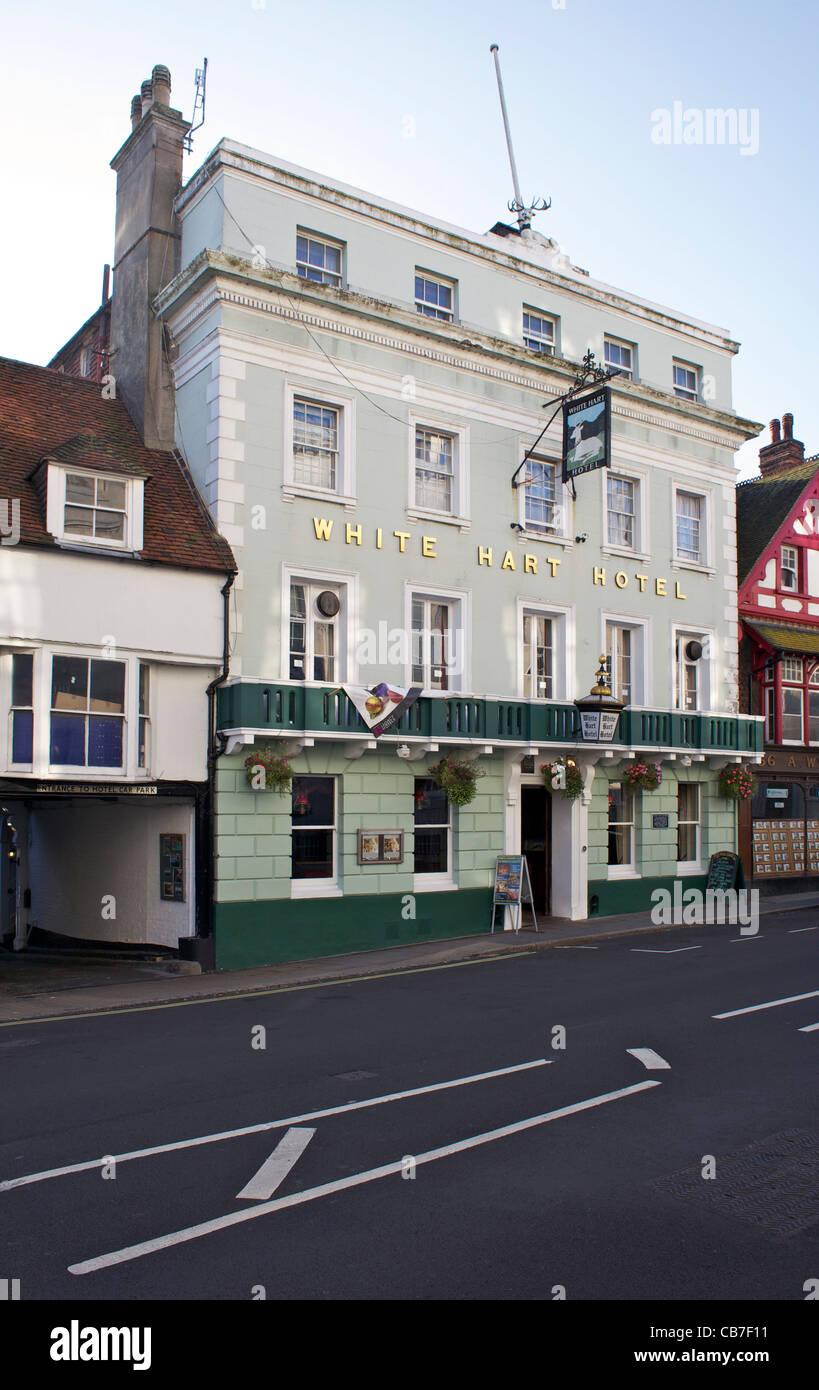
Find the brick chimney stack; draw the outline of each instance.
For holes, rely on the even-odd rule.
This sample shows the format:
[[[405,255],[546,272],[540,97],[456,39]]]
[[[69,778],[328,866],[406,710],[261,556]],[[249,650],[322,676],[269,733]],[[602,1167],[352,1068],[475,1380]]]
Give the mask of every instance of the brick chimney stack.
[[[785,472],[804,463],[804,443],[793,438],[793,415],[789,412],[783,415],[781,425],[779,419],[770,421],[771,443],[759,449],[759,459],[760,471],[763,476]],[[784,439],[780,434],[784,431]]]
[[[180,235],[173,205],[182,183],[184,142],[191,126],[178,110],[170,108],[171,82],[169,69],[158,64],[130,104],[131,133],[110,164],[117,174],[117,191],[110,369],[120,395],[148,447],[169,449],[175,445],[173,384],[163,340],[163,329],[150,307],[159,291],[177,274],[180,267]]]

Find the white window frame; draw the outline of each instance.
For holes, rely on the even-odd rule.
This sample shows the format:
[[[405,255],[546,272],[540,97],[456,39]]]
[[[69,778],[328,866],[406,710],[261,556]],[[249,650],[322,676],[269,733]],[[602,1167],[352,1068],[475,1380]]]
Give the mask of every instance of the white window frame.
[[[406,580],[404,587],[404,628],[409,636],[409,647],[404,673],[404,685],[412,685],[412,599],[458,605],[452,629],[460,633],[460,671],[455,670],[447,690],[442,691],[424,687],[422,695],[437,698],[444,698],[471,693],[471,593],[467,591],[447,589],[417,581]]]
[[[356,504],[355,429],[355,396],[310,383],[303,383],[287,377],[284,383],[284,431],[282,492],[286,498],[305,496],[350,506]],[[327,489],[298,482],[295,476],[294,435],[294,405],[296,398],[337,410],[339,414],[337,476],[335,489]]]
[[[140,552],[143,547],[143,517],[144,479],[131,476],[58,464],[49,461],[47,468],[46,526],[59,546],[70,549],[131,553]],[[76,474],[125,485],[125,515],[124,536],[122,540],[91,536],[83,536],[65,533],[66,486],[68,474]]]
[[[152,763],[152,743],[153,739],[152,722],[152,688],[154,681],[154,674],[150,662],[137,659],[136,670],[136,755],[138,773],[144,776],[149,775]],[[143,667],[146,673],[147,699],[147,708],[144,714],[140,708],[140,677]],[[139,764],[139,745],[143,724],[145,731],[145,764]]]
[[[334,684],[359,682],[355,655],[359,616],[359,590],[357,573],[330,571],[282,563],[280,648],[281,652],[280,670],[282,683],[306,687],[323,688],[327,682],[313,680],[312,676],[303,680],[290,680],[290,587],[292,582],[344,590],[340,595],[342,606],[337,624],[339,647],[336,657],[336,675]]]
[[[408,499],[407,511],[410,518],[429,520],[445,525],[470,526],[470,485],[469,442],[470,432],[468,426],[436,420],[433,415],[413,413],[409,417]],[[452,510],[444,511],[422,506],[416,501],[416,433],[419,429],[449,437],[453,444]]]
[[[627,340],[620,339],[612,335],[606,334],[604,338],[604,365],[618,369],[620,379],[637,380],[637,345]],[[615,348],[622,352],[628,353],[630,364],[627,368],[619,363],[611,360],[608,351],[609,347]]]
[[[446,872],[436,874],[414,873],[414,853],[416,826],[414,816],[414,800],[413,802],[413,892],[417,893],[456,890],[457,886],[454,861],[455,847],[455,829],[452,803],[447,802],[448,815],[447,832],[447,862],[448,868]],[[415,780],[431,780],[418,773],[413,780],[413,797]],[[440,829],[444,826],[435,826],[428,828]]]
[[[92,361],[92,350],[86,347],[80,350],[79,363],[80,376],[86,378],[91,375]]]
[[[632,821],[614,822],[619,825],[630,825],[631,829],[630,840],[630,859],[625,863],[619,865],[607,863],[608,880],[640,878],[637,868],[637,832],[641,810],[641,799],[638,790],[626,788],[621,778],[613,778],[606,784],[616,783],[624,787],[626,794],[631,796],[632,816]],[[608,838],[609,818],[607,813],[606,830],[607,860],[608,858]]]
[[[672,362],[672,389],[676,398],[697,402],[701,401],[701,389],[702,369],[701,365],[674,358]],[[682,371],[693,374],[695,384],[693,388],[679,386],[676,380],[675,373],[678,368]]]
[[[74,779],[83,776],[90,779],[118,776],[123,779],[127,774],[130,762],[136,760],[136,741],[132,736],[135,724],[138,719],[138,697],[134,689],[134,658],[122,654],[109,658],[100,655],[99,650],[92,652],[51,649],[48,654],[47,668],[48,680],[48,697],[45,711],[47,726],[45,732],[47,743],[47,763],[50,774]],[[90,674],[92,661],[106,661],[124,668],[123,710],[121,715],[111,716],[122,720],[122,762],[118,765],[92,766],[88,764],[60,764],[51,762],[51,726],[53,713],[61,713],[54,710],[51,704],[54,660],[62,657],[88,663],[88,681],[87,702],[90,697]],[[84,711],[78,709],[75,713],[82,716],[88,721],[94,714],[87,705]],[[86,752],[88,739],[88,732],[86,723]],[[139,769],[143,776],[146,770]]]
[[[529,699],[534,703],[553,703],[573,699],[575,688],[576,639],[575,632],[575,607],[532,601],[524,597],[518,597],[516,601],[516,682],[517,698]],[[526,679],[524,665],[523,621],[527,614],[544,617],[552,621],[553,683],[553,694],[547,697],[531,696],[526,695]]]
[[[603,524],[602,553],[637,560],[650,561],[650,520],[648,471],[631,465],[613,465],[608,469],[600,469]],[[631,547],[610,543],[608,539],[608,479],[610,475],[633,483],[636,489],[635,506],[635,546]]]
[[[6,744],[3,763],[9,771],[32,772],[37,762],[37,741],[39,732],[38,685],[40,654],[36,648],[28,647],[13,648],[2,655],[3,666],[2,681],[2,702],[7,714],[4,737]],[[32,714],[32,759],[25,762],[13,762],[13,717],[15,710],[22,712],[30,709]],[[32,657],[32,706],[12,706],[13,682],[13,665],[14,657],[28,656]]]
[[[339,897],[343,895],[339,880],[340,797],[342,785],[342,778],[334,774],[316,773],[301,773],[294,776],[330,777],[334,784],[333,798],[334,822],[333,827],[304,827],[308,829],[332,829],[333,872],[331,878],[290,878],[291,899],[327,897]],[[292,832],[299,827],[293,825],[291,814],[290,835],[292,856]]]
[[[543,453],[534,453],[527,460],[518,476],[521,484],[517,489],[518,497],[518,523],[523,529],[519,535],[521,540],[527,543],[531,541],[571,547],[573,545],[571,497],[570,487],[562,482],[562,466],[560,461]],[[530,462],[538,465],[549,466],[554,470],[555,485],[554,494],[554,506],[556,514],[555,530],[548,530],[527,518],[526,511],[529,488],[522,480],[528,477]],[[528,447],[522,444],[520,454],[522,464]]]
[[[780,551],[780,588],[790,593],[799,593],[799,548],[791,545],[782,545]],[[784,579],[786,574],[793,574],[793,584],[787,584]],[[787,552],[793,556],[793,565],[787,564],[785,558]]]
[[[525,303],[522,307],[522,340],[525,347],[544,356],[559,356],[558,343],[559,318]],[[538,331],[527,328],[526,317],[533,317],[541,322],[550,326],[552,331],[551,338]]]
[[[298,276],[315,284],[323,284],[340,289],[344,288],[346,281],[346,244],[333,237],[298,226],[296,230],[296,268]],[[321,275],[330,277],[319,279],[302,273],[302,268],[316,270],[309,262],[300,261],[298,254],[298,242],[300,238],[339,252],[340,270],[337,274],[321,266]]]
[[[693,860],[677,860],[676,867],[677,875],[694,874],[702,872],[702,820],[703,806],[702,783],[682,781],[677,783],[677,829],[682,825],[693,825],[695,829],[695,854]],[[680,788],[685,786],[691,786],[695,787],[697,800],[696,809],[697,815],[694,821],[681,821],[679,816]]]
[[[428,318],[435,322],[456,322],[458,317],[457,310],[457,294],[458,282],[450,277],[426,270],[421,267],[415,266],[413,274],[413,301],[416,311],[420,316]],[[435,312],[427,312],[434,307],[429,302],[419,299],[415,290],[415,281],[417,277],[429,283],[444,287],[450,290],[450,301],[451,307],[449,311],[442,310],[439,305],[435,306]]]
[[[608,655],[607,628],[609,624],[619,628],[628,628],[632,634],[632,650],[631,654],[632,670],[632,697],[628,708],[650,708],[652,701],[652,677],[650,620],[610,610],[600,610],[600,651]],[[616,691],[616,672],[612,670],[612,688]]]
[[[692,628],[686,625],[672,623],[670,637],[671,667],[670,708],[681,714],[713,711],[716,707],[715,698],[716,673],[717,662],[712,658],[717,649],[714,629]],[[703,655],[695,665],[698,669],[698,704],[696,710],[685,710],[683,703],[682,671],[677,654],[677,643],[684,652],[684,644],[694,639],[703,645]]]
[[[800,684],[782,684],[781,688],[782,698],[781,706],[782,738],[781,743],[793,746],[805,746],[805,707],[804,686]],[[785,717],[795,717],[790,713],[786,715],[785,706],[785,694],[798,694],[800,707],[799,713],[800,721],[800,738],[794,739],[785,737]]]
[[[715,574],[712,557],[714,553],[712,532],[714,514],[713,499],[711,491],[680,479],[674,479],[672,483],[672,567]],[[678,546],[678,522],[677,503],[680,493],[701,499],[700,533],[701,555],[699,560],[694,560],[680,554]]]

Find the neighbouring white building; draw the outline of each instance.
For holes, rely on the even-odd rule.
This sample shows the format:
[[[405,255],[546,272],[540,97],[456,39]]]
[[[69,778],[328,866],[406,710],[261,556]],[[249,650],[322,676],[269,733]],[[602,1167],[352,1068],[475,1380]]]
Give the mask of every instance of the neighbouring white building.
[[[219,676],[224,662],[225,589],[232,579],[233,563],[228,545],[216,532],[179,455],[146,449],[121,402],[100,384],[3,358],[0,362],[0,521],[0,828],[3,843],[0,938],[5,947],[73,940],[154,945],[173,948],[195,935],[209,904],[208,756],[211,685]]]

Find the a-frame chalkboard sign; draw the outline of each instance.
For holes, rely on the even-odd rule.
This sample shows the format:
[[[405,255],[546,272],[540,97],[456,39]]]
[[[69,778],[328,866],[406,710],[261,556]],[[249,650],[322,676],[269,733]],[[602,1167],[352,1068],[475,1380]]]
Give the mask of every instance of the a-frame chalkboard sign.
[[[527,863],[524,855],[498,857],[496,863],[491,922],[491,934],[495,931],[496,909],[498,905],[512,909],[515,935],[520,930],[522,913],[522,903],[526,903],[531,907],[535,932],[539,931]]]
[[[745,887],[745,880],[742,862],[738,854],[727,851],[719,851],[711,856],[709,863],[706,889],[720,891]]]

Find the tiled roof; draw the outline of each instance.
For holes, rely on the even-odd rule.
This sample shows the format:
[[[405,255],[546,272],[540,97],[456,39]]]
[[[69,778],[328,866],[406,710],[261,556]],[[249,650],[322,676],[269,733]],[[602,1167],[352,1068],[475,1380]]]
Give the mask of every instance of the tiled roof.
[[[54,548],[55,542],[45,526],[45,513],[32,476],[43,459],[104,471],[126,473],[144,478],[144,542],[141,558],[176,567],[232,572],[237,568],[228,543],[219,535],[182,459],[173,452],[146,449],[121,400],[104,400],[98,383],[73,377],[45,368],[0,357],[0,496],[20,499],[20,543]]]
[[[758,477],[739,484],[736,492],[737,520],[738,582],[743,582],[813,478],[819,471],[819,459],[814,457],[795,468],[771,475]]]
[[[819,654],[819,625],[812,628],[782,623],[770,624],[745,619],[745,624],[774,650],[798,653]]]

